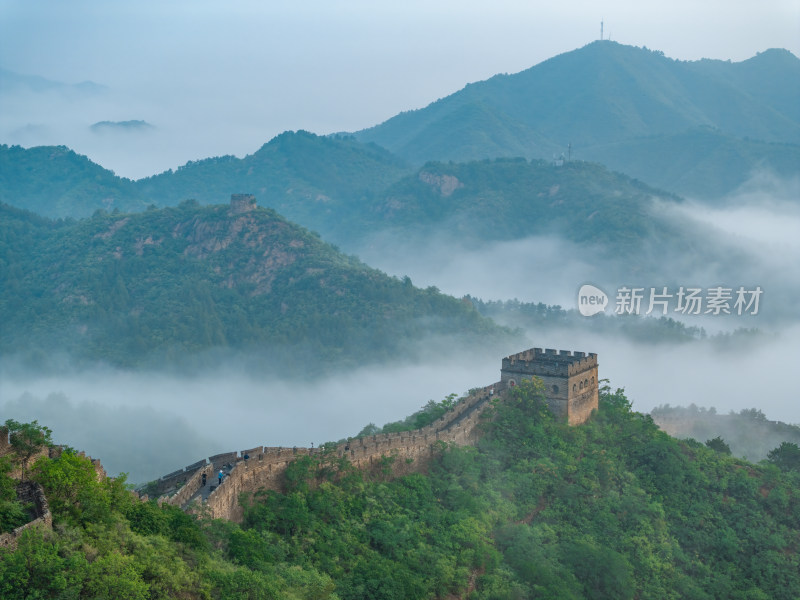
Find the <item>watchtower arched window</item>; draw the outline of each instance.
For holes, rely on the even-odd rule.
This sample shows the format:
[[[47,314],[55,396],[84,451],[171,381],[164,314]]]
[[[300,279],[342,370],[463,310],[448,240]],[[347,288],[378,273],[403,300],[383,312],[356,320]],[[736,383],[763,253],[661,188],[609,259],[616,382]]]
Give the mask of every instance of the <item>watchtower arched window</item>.
[[[573,392],[574,394],[577,390],[577,385],[575,384],[573,384]]]
[[[557,385],[553,385],[552,388],[552,390],[553,394],[557,394],[559,393],[559,389]]]
[[[584,386],[583,382],[581,382],[583,381],[579,382],[579,389],[582,390]]]
[[[588,378],[584,380],[584,387],[587,388],[588,388],[589,384],[589,382]]]

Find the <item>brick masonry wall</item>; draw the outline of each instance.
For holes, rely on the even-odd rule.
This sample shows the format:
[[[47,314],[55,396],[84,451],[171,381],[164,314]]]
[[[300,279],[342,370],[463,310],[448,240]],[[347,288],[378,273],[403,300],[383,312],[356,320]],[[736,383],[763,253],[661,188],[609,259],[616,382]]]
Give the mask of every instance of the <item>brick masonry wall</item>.
[[[33,504],[35,516],[33,520],[7,533],[0,535],[0,548],[16,549],[18,537],[27,529],[34,527],[52,528],[52,517],[44,491],[40,484],[29,480],[18,483],[16,490],[18,499],[24,503]],[[28,470],[41,457],[53,459],[58,458],[63,452],[63,446],[54,446],[52,447],[43,447],[28,461]],[[10,445],[8,430],[4,427],[0,427],[0,456],[11,454],[13,450]],[[99,459],[88,457],[91,462],[98,479],[106,478],[106,473]],[[15,469],[8,476],[18,480],[21,476],[21,469]],[[83,457],[87,456],[83,451],[77,454]]]
[[[4,456],[12,451],[9,438],[9,433],[8,428],[0,425],[0,457]]]
[[[597,410],[599,406],[599,384],[597,367],[595,366],[587,370],[576,374],[570,377],[568,381],[569,394],[570,396],[568,404],[567,421],[569,425],[577,425],[587,421],[590,417],[593,410]],[[581,390],[581,382],[588,382],[588,387],[584,386]]]
[[[500,386],[496,384],[479,390],[465,398],[441,418],[425,428],[407,432],[375,435],[340,444],[334,449],[337,457],[347,457],[354,466],[361,469],[379,468],[383,457],[395,457],[391,467],[393,476],[424,469],[436,449],[437,442],[452,443],[463,445],[474,442],[480,415],[489,404],[490,392]],[[242,492],[254,492],[260,489],[281,490],[283,473],[290,462],[301,456],[317,454],[321,449],[299,448],[277,448],[264,447],[244,451],[235,461],[235,465],[221,486],[213,490],[206,500],[204,508],[211,517],[242,521],[243,511],[237,500]],[[177,494],[165,500],[171,504],[184,507],[200,488],[203,469],[199,470],[188,478]],[[246,461],[241,458],[246,454],[251,457]],[[210,478],[215,472],[206,470]]]

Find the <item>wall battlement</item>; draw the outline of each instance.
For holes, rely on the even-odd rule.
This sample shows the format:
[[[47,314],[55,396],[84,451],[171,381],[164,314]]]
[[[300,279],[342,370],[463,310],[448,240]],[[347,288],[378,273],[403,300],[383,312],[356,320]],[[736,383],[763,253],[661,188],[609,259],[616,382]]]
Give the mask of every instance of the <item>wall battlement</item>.
[[[571,376],[597,367],[597,355],[593,353],[575,352],[563,350],[534,348],[503,358],[503,370],[512,370],[534,374]]]

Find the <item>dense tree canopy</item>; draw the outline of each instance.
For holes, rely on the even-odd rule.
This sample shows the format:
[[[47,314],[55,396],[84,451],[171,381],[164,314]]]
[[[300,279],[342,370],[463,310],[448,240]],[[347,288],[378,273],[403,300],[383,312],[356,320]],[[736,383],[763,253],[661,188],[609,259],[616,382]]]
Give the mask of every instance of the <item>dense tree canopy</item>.
[[[33,456],[53,443],[51,437],[52,432],[48,427],[40,425],[36,420],[30,423],[22,423],[12,419],[8,419],[3,426],[9,435],[9,442],[13,452],[12,457],[20,466],[22,473],[22,480],[24,481],[28,463]]]
[[[267,370],[308,374],[305,363],[294,358],[301,355],[315,363],[315,374],[331,368],[409,355],[414,343],[435,336],[490,341],[509,334],[470,306],[433,288],[421,289],[371,268],[265,208],[242,214],[232,212],[227,205],[204,206],[188,201],[176,207],[130,215],[101,213],[77,223],[52,222],[0,203],[0,285],[10,293],[0,295],[0,321],[4,323],[0,355],[17,355],[40,367],[65,355],[79,363],[102,361],[125,367],[184,366],[195,368],[232,357],[262,373]]]

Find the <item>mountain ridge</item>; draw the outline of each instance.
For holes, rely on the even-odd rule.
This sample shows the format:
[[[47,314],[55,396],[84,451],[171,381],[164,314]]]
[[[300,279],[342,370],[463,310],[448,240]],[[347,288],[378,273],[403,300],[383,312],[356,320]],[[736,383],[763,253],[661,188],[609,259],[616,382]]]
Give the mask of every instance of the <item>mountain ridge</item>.
[[[416,165],[431,160],[470,160],[499,157],[549,158],[553,154],[567,153],[569,145],[577,157],[602,161],[601,153],[592,151],[595,146],[684,131],[703,126],[715,128],[739,139],[749,138],[770,142],[800,144],[800,60],[787,51],[770,50],[738,64],[721,61],[678,61],[665,57],[663,53],[599,40],[577,50],[558,55],[514,75],[496,75],[484,81],[475,82],[420,109],[403,112],[380,124],[354,133],[356,139],[377,143]]]
[[[510,333],[479,315],[470,305],[432,289],[415,289],[410,281],[393,278],[341,253],[314,234],[290,222],[268,208],[241,209],[225,205],[203,206],[188,200],[177,207],[111,215],[102,212],[76,223],[48,221],[0,204],[2,219],[0,250],[6,262],[0,277],[5,293],[0,301],[0,315],[5,326],[0,352],[7,357],[17,356],[46,364],[53,348],[85,365],[101,360],[120,367],[199,366],[231,356],[242,358],[242,364],[261,369],[280,368],[303,372],[305,363],[292,360],[294,350],[319,363],[315,371],[320,374],[336,365],[353,365],[395,357],[412,357],[414,344],[440,336],[499,339]]]

